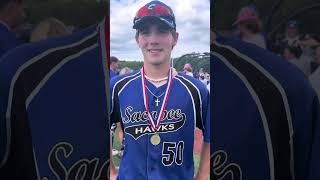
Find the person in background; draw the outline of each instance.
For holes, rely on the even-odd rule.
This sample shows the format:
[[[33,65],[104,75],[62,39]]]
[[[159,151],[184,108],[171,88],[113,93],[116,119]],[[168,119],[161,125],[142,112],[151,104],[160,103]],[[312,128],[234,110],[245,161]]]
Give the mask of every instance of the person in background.
[[[270,50],[271,51],[280,56],[283,54],[284,47],[283,40],[283,33],[281,32],[276,32],[274,37],[272,41],[271,39],[270,48],[269,48]]]
[[[299,44],[300,35],[299,31],[298,22],[294,20],[292,20],[287,23],[285,35],[284,39],[282,41],[283,45],[286,46],[298,46]]]
[[[207,72],[205,72],[204,74],[205,76],[205,78],[209,84],[210,80],[210,74]]]
[[[35,27],[31,33],[30,38],[30,42],[34,42],[47,39],[49,38],[53,38],[63,36],[70,34],[65,24],[59,20],[55,18],[51,17],[52,18],[48,18],[42,21]]]
[[[320,101],[320,46],[318,46],[317,48],[316,46],[315,53],[315,59],[314,63],[317,63],[318,65],[316,69],[314,71],[310,76],[309,78],[310,82],[317,93],[319,99]]]
[[[194,77],[193,73],[192,72],[192,68],[191,64],[187,63],[186,65],[185,63],[183,70],[184,74],[188,75],[192,77]]]
[[[126,67],[125,67],[121,69],[119,73],[119,75],[126,74],[132,72],[132,70],[130,68]]]
[[[19,40],[13,30],[15,28],[19,26],[24,20],[26,16],[25,11],[25,4],[24,0],[1,0],[0,3],[0,57],[8,51],[18,46],[23,43],[21,40]]]
[[[257,12],[253,7],[249,6],[242,8],[239,13],[237,19],[232,25],[236,25],[239,31],[241,40],[248,43],[254,44],[262,48],[266,49],[266,42],[264,37],[261,33],[262,30],[261,23],[260,19]]]
[[[205,74],[203,73],[199,73],[199,78],[198,79],[205,85],[207,85],[208,82],[205,78]]]
[[[123,138],[123,132],[120,123],[113,123],[110,128],[112,139],[112,144],[114,141],[114,139],[116,135],[116,129],[118,129],[118,140],[120,143],[122,145]],[[117,75],[116,71],[118,67],[118,63],[119,61],[117,57],[113,56],[111,56],[110,59],[110,80],[114,77],[118,76]],[[123,154],[121,153],[123,150],[123,145],[121,148],[121,150],[119,151],[116,149],[112,149],[112,156],[119,155],[121,156]]]
[[[318,49],[318,48],[320,45],[320,36],[316,34],[307,34],[304,39],[300,41],[300,45],[303,49],[303,55],[308,58],[308,59],[310,63],[310,72],[311,74],[314,73],[319,66],[320,64],[320,52]]]
[[[110,59],[110,79],[111,79],[116,76],[117,76],[117,75],[116,71],[118,67],[118,63],[119,61],[117,57],[113,56],[111,56]]]
[[[198,77],[200,76],[200,74],[204,74],[204,72],[203,68],[200,68],[198,72],[197,78]]]
[[[290,62],[295,65],[307,76],[310,74],[310,64],[309,62],[304,60],[305,59],[300,59],[302,53],[300,48],[299,47],[291,46],[286,46],[283,53],[284,58]]]

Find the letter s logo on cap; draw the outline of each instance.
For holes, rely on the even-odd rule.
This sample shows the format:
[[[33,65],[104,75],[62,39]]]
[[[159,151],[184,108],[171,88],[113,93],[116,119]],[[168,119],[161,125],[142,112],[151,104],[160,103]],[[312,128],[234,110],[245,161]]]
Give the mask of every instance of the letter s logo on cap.
[[[155,4],[152,4],[148,6],[148,10],[152,10],[154,8]]]

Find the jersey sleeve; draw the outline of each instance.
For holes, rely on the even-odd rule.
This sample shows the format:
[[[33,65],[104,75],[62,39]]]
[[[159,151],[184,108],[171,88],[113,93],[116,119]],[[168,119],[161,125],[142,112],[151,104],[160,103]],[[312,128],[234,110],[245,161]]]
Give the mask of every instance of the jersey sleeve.
[[[199,119],[197,119],[197,127],[202,130],[204,139],[204,142],[209,143],[210,143],[210,95],[208,90],[205,87],[200,89],[201,101],[201,118]]]
[[[110,83],[110,126],[111,128],[112,124],[120,122],[121,118],[120,109],[119,99],[118,95],[117,90],[116,78],[113,78]]]
[[[10,89],[11,83],[18,68],[19,68],[19,64],[12,60],[22,59],[19,55],[19,53],[12,53],[10,52],[0,58],[0,170],[5,165],[7,161],[9,156],[9,151],[13,148],[10,148],[10,144],[12,145],[11,141],[10,143],[12,137],[13,137],[12,133],[14,132],[18,132],[14,127],[10,127],[14,124],[11,122],[12,121],[7,119],[7,111],[9,104],[9,99]],[[4,171],[0,171],[0,176],[2,172]],[[24,103],[22,102],[18,102],[22,104]],[[11,101],[11,105],[13,104]]]
[[[19,83],[16,76],[18,70],[20,66],[20,61],[17,60],[23,60],[22,56],[23,52],[14,50],[13,52],[9,52],[0,59],[0,178],[15,171],[22,167],[26,169],[19,171],[20,174],[27,173],[23,170],[27,170],[31,166],[28,164],[30,142],[31,138],[28,126],[28,121],[25,107],[24,88],[22,81]],[[22,163],[17,164],[16,159],[19,159]]]

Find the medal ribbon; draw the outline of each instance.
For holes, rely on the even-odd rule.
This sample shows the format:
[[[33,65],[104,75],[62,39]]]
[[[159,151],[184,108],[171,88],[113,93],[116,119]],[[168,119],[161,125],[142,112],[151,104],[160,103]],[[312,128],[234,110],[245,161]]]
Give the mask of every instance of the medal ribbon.
[[[148,119],[153,131],[157,131],[159,127],[162,120],[163,120],[164,112],[168,99],[170,92],[172,84],[172,70],[170,67],[169,74],[169,79],[168,81],[166,90],[163,103],[162,103],[158,118],[157,119],[156,124],[154,124],[154,122],[150,112],[149,113],[148,97],[146,87],[146,83],[144,67],[142,67],[141,71],[143,92],[143,96],[145,108],[148,116]]]

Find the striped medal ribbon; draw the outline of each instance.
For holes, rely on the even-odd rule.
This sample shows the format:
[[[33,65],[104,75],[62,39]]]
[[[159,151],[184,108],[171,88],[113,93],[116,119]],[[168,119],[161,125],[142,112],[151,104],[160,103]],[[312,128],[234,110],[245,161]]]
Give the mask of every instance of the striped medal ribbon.
[[[164,112],[168,99],[170,92],[172,84],[172,78],[173,80],[172,74],[172,70],[170,67],[168,81],[166,91],[164,97],[164,99],[161,105],[161,107],[156,123],[155,123],[151,114],[149,110],[148,99],[148,97],[146,87],[147,87],[146,84],[145,71],[143,66],[141,70],[143,93],[143,98],[145,107],[148,117],[149,122],[154,133],[150,140],[153,145],[157,145],[159,144],[161,140],[159,135],[157,132],[160,126],[161,121],[163,120]]]

